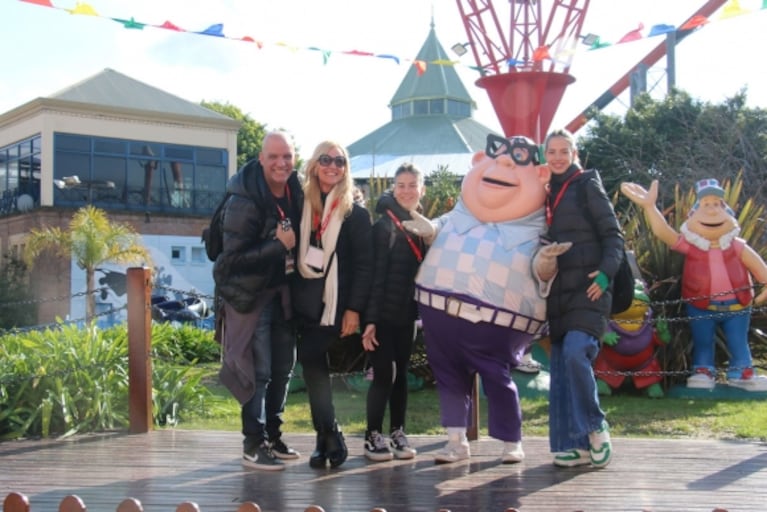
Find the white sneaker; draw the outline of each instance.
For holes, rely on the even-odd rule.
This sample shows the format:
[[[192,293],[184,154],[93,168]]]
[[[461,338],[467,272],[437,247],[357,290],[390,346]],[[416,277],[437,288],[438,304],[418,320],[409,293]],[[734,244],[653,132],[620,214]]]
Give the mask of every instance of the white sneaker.
[[[575,448],[564,452],[558,452],[554,454],[553,465],[561,467],[573,467],[591,464],[590,454],[590,450],[579,449]]]
[[[435,456],[435,463],[450,463],[471,458],[470,457],[470,447],[467,440],[461,441],[451,440],[440,450],[439,450]]]
[[[395,430],[391,433],[390,440],[390,444],[392,452],[397,459],[410,459],[414,458],[417,452],[415,449],[411,447],[403,430],[400,428]]]
[[[389,461],[393,459],[393,455],[386,440],[380,432],[376,431],[372,431],[366,434],[364,446],[364,453],[366,458],[372,461],[377,462]]]
[[[727,384],[733,387],[736,387],[744,390],[753,392],[756,391],[767,391],[767,376],[761,375],[755,375],[753,369],[747,369],[742,374],[741,378],[733,379],[728,379]]]
[[[695,389],[705,389],[709,390],[714,389],[715,385],[715,380],[706,372],[698,372],[691,376],[687,380],[687,387]]]
[[[501,459],[503,463],[515,463],[523,461],[525,458],[525,454],[523,450],[521,441],[517,442],[505,442],[502,454]]]
[[[518,366],[515,367],[514,370],[525,373],[534,374],[539,373],[542,367],[541,363],[535,360],[530,352],[526,352],[523,356]]]
[[[589,434],[590,447],[589,454],[592,467],[601,468],[607,466],[610,462],[612,449],[611,440],[609,432],[609,426],[607,421],[603,421],[602,426],[597,430]]]

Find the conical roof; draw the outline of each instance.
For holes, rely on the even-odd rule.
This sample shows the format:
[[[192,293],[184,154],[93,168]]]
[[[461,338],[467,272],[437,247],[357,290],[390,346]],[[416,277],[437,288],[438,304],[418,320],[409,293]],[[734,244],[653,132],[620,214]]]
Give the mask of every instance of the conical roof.
[[[497,133],[473,119],[472,114],[476,106],[453,66],[448,64],[450,59],[439,41],[432,21],[429,33],[416,58],[426,64],[426,70],[420,74],[416,66],[411,66],[391,100],[392,120],[348,146],[351,157],[352,172],[355,178],[366,178],[372,175],[391,177],[398,166],[406,162],[415,164],[427,174],[442,166],[454,173],[462,175],[470,168],[472,154],[485,148],[487,133]]]
[[[57,100],[124,109],[145,111],[196,117],[219,121],[232,121],[227,116],[201,106],[142,82],[109,68],[106,68],[100,72],[53,94],[49,98]]]

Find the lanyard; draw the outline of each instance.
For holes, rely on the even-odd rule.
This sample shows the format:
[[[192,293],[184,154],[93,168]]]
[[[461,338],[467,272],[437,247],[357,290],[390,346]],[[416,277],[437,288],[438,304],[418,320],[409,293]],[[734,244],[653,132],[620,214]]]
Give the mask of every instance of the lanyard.
[[[278,211],[280,217],[280,221],[281,221],[285,220],[286,216],[285,212],[283,210],[277,201],[276,197],[273,198],[275,199],[274,203]],[[285,189],[285,193],[287,197],[288,205],[290,206],[292,202],[291,199],[291,195],[289,187],[286,184]]]
[[[339,203],[339,198],[336,198],[332,204],[328,213],[320,226],[319,215],[320,214],[314,213],[313,218],[313,225],[316,232],[316,240],[321,248],[321,237],[325,230],[326,230],[332,215]]]
[[[571,181],[579,175],[583,173],[583,169],[579,169],[579,170],[571,175],[565,182],[562,186],[557,195],[552,206],[550,194],[547,198],[546,205],[546,221],[548,226],[552,225],[554,209],[556,209]]]
[[[423,260],[423,256],[421,250],[415,243],[411,237],[406,231],[402,225],[400,221],[393,212],[389,209],[387,209],[387,213],[392,220],[400,231],[404,234],[410,247],[416,258],[419,263]]]

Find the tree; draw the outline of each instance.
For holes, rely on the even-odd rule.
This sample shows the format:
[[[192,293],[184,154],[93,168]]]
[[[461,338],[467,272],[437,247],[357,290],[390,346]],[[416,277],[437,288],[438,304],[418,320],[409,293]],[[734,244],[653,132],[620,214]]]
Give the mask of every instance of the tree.
[[[148,251],[139,241],[138,235],[129,225],[110,222],[105,211],[89,205],[77,210],[70,222],[68,231],[64,231],[57,227],[49,227],[31,230],[25,241],[24,261],[31,268],[40,254],[48,250],[53,250],[61,256],[74,258],[79,268],[85,270],[87,291],[86,314],[88,319],[93,317],[95,310],[95,272],[98,266],[107,263],[125,264],[138,263],[149,264],[151,259]]]
[[[718,105],[693,99],[684,91],[674,90],[665,99],[655,100],[646,94],[641,95],[623,117],[601,113],[596,115],[587,135],[579,140],[579,154],[584,166],[599,169],[609,195],[613,195],[621,182],[632,181],[646,185],[658,178],[666,191],[671,191],[676,184],[687,190],[699,179],[716,178],[722,181],[735,179],[741,172],[744,188],[753,196],[767,199],[763,183],[767,165],[767,110],[747,108],[745,89]],[[668,196],[659,198],[663,205],[674,199]]]
[[[238,121],[243,122],[237,137],[237,168],[240,168],[243,164],[252,159],[257,157],[261,149],[262,140],[267,130],[266,125],[259,123],[243,112],[237,107],[228,103],[210,102],[202,101],[201,106],[217,112]]]
[[[2,264],[0,264],[0,330],[32,325],[36,317],[36,305],[29,293],[27,282],[28,276],[26,266],[21,261],[9,253],[2,256]]]

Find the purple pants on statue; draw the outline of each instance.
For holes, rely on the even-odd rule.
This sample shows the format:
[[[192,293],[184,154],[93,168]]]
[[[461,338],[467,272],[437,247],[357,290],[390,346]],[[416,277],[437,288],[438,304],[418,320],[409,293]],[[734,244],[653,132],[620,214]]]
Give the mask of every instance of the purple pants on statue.
[[[469,427],[474,374],[479,374],[488,405],[488,431],[491,436],[505,442],[521,442],[521,410],[517,388],[511,377],[511,369],[518,365],[525,351],[534,340],[532,334],[484,322],[474,323],[419,303],[419,310],[423,325],[427,357],[435,379],[439,396],[442,427]]]

